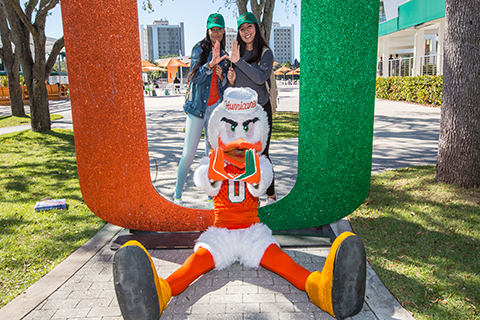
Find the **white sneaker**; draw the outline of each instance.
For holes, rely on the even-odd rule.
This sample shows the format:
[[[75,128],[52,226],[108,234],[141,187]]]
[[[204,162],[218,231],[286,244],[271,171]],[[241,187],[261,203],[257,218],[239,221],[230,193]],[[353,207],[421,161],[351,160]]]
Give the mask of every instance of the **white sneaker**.
[[[183,205],[183,202],[181,198],[174,198],[173,200],[173,204],[174,203],[181,206]]]
[[[212,199],[207,199],[207,208],[210,209],[214,209],[214,204]]]
[[[269,205],[276,202],[276,196],[275,198],[267,197],[267,200],[266,205]]]

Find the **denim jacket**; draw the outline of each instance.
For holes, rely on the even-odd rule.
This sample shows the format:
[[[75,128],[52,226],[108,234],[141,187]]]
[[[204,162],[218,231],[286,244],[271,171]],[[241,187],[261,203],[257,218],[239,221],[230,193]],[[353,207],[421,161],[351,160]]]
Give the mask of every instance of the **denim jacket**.
[[[189,92],[183,107],[184,111],[195,116],[204,119],[206,108],[209,100],[212,75],[215,68],[208,70],[208,64],[212,59],[212,52],[210,52],[206,63],[200,67],[190,81]],[[222,68],[224,75],[224,79],[223,83],[218,77],[218,84],[220,100],[223,100],[223,93],[226,88],[227,83],[227,79],[226,75],[228,71],[228,60],[224,59],[219,64]],[[192,49],[190,71],[200,62],[202,50],[198,42]],[[222,49],[221,56],[226,54]]]

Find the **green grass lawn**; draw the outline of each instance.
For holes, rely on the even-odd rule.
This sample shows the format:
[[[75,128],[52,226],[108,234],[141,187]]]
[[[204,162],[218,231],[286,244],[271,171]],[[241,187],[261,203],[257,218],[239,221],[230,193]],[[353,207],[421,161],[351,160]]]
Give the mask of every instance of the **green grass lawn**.
[[[292,138],[298,138],[299,116],[299,112],[276,112],[273,116],[272,135],[271,140],[280,140]]]
[[[30,124],[31,120],[30,116],[28,113],[26,116],[22,117],[10,116],[12,115],[6,116],[0,116],[0,128],[17,126]],[[50,118],[53,122],[53,120],[57,120],[63,118],[63,116],[54,114],[50,114]]]
[[[416,319],[480,319],[480,188],[472,189],[464,189],[451,185],[435,183],[435,167],[429,167],[415,167],[386,172],[372,176],[370,191],[367,199],[349,218],[355,232],[360,235],[366,245],[367,259],[386,286],[407,310],[412,312]]]
[[[28,130],[11,134],[0,135],[0,308],[10,301],[55,267],[60,262],[94,235],[104,226],[105,222],[93,214],[87,207],[83,201],[78,181],[73,135],[72,130],[54,130],[43,135]],[[57,199],[66,197],[67,209],[35,212],[34,203],[45,198]]]

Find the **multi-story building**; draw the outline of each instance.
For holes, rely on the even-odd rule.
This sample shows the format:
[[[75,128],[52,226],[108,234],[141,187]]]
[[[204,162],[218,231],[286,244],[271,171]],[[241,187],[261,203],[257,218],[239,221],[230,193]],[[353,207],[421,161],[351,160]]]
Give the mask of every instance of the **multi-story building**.
[[[280,23],[274,22],[272,26],[271,34],[270,39],[270,47],[274,53],[275,61],[279,63],[284,63],[288,61],[294,63],[295,58],[294,55],[294,25],[286,26],[280,26]]]
[[[384,2],[383,0],[380,1],[379,14],[379,23],[386,21],[386,16]]]
[[[155,20],[152,25],[140,25],[140,35],[141,55],[143,60],[155,60],[163,56],[172,54],[181,56],[185,56],[185,39],[184,24],[182,21],[177,25],[169,25],[168,20]]]

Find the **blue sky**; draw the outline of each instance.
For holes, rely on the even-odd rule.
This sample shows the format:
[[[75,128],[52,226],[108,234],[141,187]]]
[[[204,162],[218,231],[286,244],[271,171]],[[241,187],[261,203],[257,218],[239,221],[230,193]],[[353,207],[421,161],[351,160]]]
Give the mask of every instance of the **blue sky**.
[[[398,10],[397,10],[399,5],[408,1],[410,0],[384,0],[385,11],[386,15],[386,19],[389,20],[393,18],[398,16]]]
[[[151,0],[154,9],[154,13],[147,13],[141,9],[142,0],[137,0],[137,4],[139,9],[139,23],[145,25],[152,24],[154,20],[164,19],[168,20],[170,24],[174,25],[184,21],[185,27],[185,43],[187,50],[187,55],[189,55],[192,47],[200,40],[205,37],[205,26],[208,15],[213,12],[219,12],[224,16],[227,27],[231,27],[236,28],[236,17],[233,9],[228,9],[224,7],[225,0],[194,0],[165,0],[162,6],[158,0]],[[296,15],[292,4],[288,10],[280,1],[276,2],[274,13],[274,21],[279,22],[282,26],[294,24],[295,57],[299,60],[300,50],[300,0],[292,0],[298,4],[297,13]],[[63,35],[60,4],[51,11],[52,15],[47,17],[46,26],[46,35],[49,37],[58,38]]]

